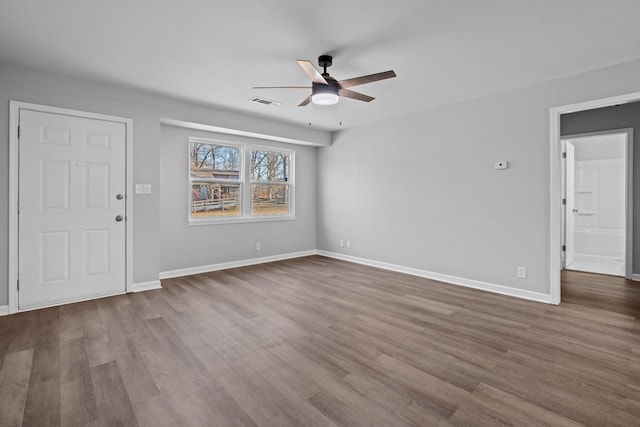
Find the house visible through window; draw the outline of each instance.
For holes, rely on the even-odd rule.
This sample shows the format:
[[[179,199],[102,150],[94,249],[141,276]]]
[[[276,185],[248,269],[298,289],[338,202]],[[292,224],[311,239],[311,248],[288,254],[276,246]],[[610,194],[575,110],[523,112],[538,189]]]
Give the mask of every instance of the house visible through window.
[[[262,149],[251,149],[251,178],[252,192],[251,215],[284,215],[289,214],[289,178],[290,156],[289,152],[281,152]]]
[[[269,219],[288,218],[293,217],[292,193],[293,189],[293,151],[234,144],[202,138],[190,138],[189,144],[190,154],[190,223],[209,223],[252,220],[251,218]]]
[[[241,172],[242,153],[240,147],[219,145],[211,143],[191,142],[190,147],[190,170],[191,192],[191,218],[200,218],[231,217],[240,216]]]

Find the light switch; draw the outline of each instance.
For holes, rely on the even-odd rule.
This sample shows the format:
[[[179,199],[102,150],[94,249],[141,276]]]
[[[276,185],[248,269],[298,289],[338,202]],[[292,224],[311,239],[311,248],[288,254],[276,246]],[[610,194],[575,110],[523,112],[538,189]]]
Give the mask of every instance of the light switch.
[[[136,184],[136,194],[151,194],[151,184]]]

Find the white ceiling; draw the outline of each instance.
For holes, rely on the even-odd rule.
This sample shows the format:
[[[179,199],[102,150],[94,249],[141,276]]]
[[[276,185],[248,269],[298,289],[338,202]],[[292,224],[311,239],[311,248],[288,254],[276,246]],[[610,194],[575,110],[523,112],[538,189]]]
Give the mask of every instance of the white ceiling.
[[[130,86],[195,102],[242,111],[329,130],[352,127],[631,60],[640,57],[640,0],[407,0],[384,1],[346,0],[305,1],[301,0],[2,0],[0,6],[0,62],[36,68],[95,81]],[[339,80],[393,69],[399,77],[352,88],[376,98],[371,104],[343,98],[337,106],[296,106],[310,93],[304,90],[253,90],[254,85],[307,85],[308,78],[294,61],[307,58],[316,64],[318,54],[334,54],[334,64],[329,73]],[[257,95],[282,102],[279,107],[269,107],[247,101]]]

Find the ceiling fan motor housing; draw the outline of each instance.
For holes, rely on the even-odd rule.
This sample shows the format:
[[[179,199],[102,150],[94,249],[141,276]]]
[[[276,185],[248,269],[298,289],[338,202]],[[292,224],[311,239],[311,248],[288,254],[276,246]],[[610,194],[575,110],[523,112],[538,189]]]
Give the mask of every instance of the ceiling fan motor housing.
[[[340,88],[339,82],[333,78],[329,76],[325,76],[325,80],[326,80],[328,84],[318,83],[312,82],[312,98],[314,103],[329,105],[333,104],[337,102]]]
[[[328,77],[325,76],[325,80],[326,80],[328,84],[318,83],[312,82],[312,93],[328,92],[338,94],[340,87],[339,82],[330,76]]]

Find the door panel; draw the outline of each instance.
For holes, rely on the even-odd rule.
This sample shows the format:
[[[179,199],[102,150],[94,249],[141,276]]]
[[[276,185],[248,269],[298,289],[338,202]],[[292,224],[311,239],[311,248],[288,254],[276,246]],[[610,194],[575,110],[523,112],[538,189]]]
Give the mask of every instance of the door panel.
[[[575,222],[575,218],[576,212],[574,212],[575,208],[575,148],[573,144],[567,141],[566,146],[566,164],[565,168],[566,174],[565,180],[566,186],[566,212],[565,235],[566,257],[565,268],[571,265],[574,261]]]
[[[42,232],[40,242],[40,270],[43,283],[50,283],[69,280],[70,262],[70,251],[69,244],[70,240],[68,231],[60,231],[56,232]]]
[[[92,230],[85,230],[85,245],[84,249],[85,255],[85,265],[84,276],[89,277],[104,276],[109,274],[110,234],[109,229],[96,229]]]
[[[109,200],[110,164],[100,163],[85,163],[85,203],[86,201],[85,210],[100,209],[109,209]]]
[[[116,215],[126,216],[126,198],[118,200],[115,195],[126,193],[126,131],[124,123],[25,110],[20,110],[19,184],[19,310],[123,292],[126,290],[125,266],[126,222],[115,221]]]

